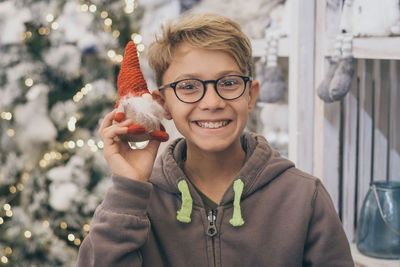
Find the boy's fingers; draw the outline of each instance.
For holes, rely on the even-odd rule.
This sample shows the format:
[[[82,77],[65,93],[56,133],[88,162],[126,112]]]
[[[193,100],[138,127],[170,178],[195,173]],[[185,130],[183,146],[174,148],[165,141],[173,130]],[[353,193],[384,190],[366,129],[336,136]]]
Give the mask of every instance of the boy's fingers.
[[[125,134],[127,133],[128,129],[128,127],[126,127],[114,125],[115,126],[112,126],[103,131],[103,140],[104,144],[109,145],[113,144],[115,141],[119,140],[118,135]]]
[[[100,126],[99,131],[100,132],[104,129],[112,125],[113,118],[115,114],[116,110],[115,108],[114,110],[106,115],[103,120]]]

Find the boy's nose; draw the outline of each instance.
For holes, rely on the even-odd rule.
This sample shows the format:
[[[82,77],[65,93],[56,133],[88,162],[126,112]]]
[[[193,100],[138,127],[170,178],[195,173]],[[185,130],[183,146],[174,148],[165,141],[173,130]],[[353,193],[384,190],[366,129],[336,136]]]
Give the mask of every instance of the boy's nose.
[[[215,84],[211,83],[208,83],[206,89],[205,95],[204,96],[199,103],[199,107],[203,109],[208,109],[213,110],[217,109],[222,108],[225,106],[225,100],[220,97],[217,93],[215,88]]]

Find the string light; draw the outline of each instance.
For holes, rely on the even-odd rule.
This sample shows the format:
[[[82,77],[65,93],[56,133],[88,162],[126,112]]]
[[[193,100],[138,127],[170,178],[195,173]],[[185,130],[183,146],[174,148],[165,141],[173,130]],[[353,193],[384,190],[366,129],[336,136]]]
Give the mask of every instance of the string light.
[[[31,87],[33,84],[34,83],[32,78],[28,78],[25,80],[25,84],[27,87]]]
[[[69,235],[68,233],[68,240],[70,241],[74,241],[75,237],[74,234],[70,233]]]
[[[92,13],[94,13],[97,9],[96,5],[92,4],[89,6],[89,11]]]
[[[93,89],[93,88],[92,84],[89,83],[87,84],[79,91],[73,96],[73,100],[74,102],[78,102],[89,92]]]
[[[5,254],[9,254],[8,255],[12,254],[12,250],[11,247],[6,247],[4,250]]]
[[[39,165],[41,168],[45,168],[47,166],[47,162],[46,161],[42,159],[42,160],[39,161]]]
[[[142,42],[142,36],[139,34],[134,33],[134,34],[131,35],[131,38],[135,44],[138,44]]]
[[[9,187],[9,190],[11,194],[15,194],[17,191],[16,187],[12,185],[12,186]]]
[[[140,52],[144,51],[145,47],[144,44],[138,44],[137,46],[137,50]]]
[[[111,58],[115,57],[116,53],[114,50],[108,50],[107,55],[110,59]]]
[[[65,228],[66,230],[68,226],[66,222],[61,222],[60,224],[60,228],[65,230]]]
[[[11,137],[13,137],[15,135],[15,131],[12,129],[8,129],[7,131],[7,135]]]
[[[21,177],[23,183],[25,183],[27,180],[28,182],[29,176],[30,178],[29,173],[25,172],[24,172]]]
[[[117,63],[121,63],[123,60],[123,56],[121,55],[116,55],[114,59]]]
[[[4,220],[1,216],[0,218],[0,224],[1,226],[4,222]]]
[[[50,225],[48,220],[43,220],[42,224],[44,225],[42,226],[49,227]]]
[[[54,22],[51,24],[51,27],[53,30],[57,30],[59,27],[59,23],[58,22]]]
[[[8,258],[6,256],[2,256],[0,259],[3,264],[7,264],[8,262]]]
[[[42,35],[47,35],[51,32],[50,31],[48,28],[44,27],[40,27],[38,30],[39,34]]]
[[[5,210],[5,215],[8,217],[12,217],[13,216],[13,212],[11,210],[7,210],[6,212]]]
[[[89,224],[85,224],[83,225],[83,229],[85,232],[89,232],[90,228],[90,225]]]
[[[125,6],[124,10],[126,14],[130,14],[134,12],[135,6],[135,1],[133,0],[125,0]]]
[[[62,154],[59,152],[52,151],[50,152],[46,152],[43,156],[43,157],[39,162],[40,167],[44,168],[51,164],[55,161],[63,159],[62,158]],[[23,177],[23,182],[27,182],[25,181],[29,178],[29,174],[28,173],[24,173],[22,179]]]
[[[72,149],[75,148],[75,142],[73,141],[69,141],[68,144],[68,148]]]
[[[11,206],[7,203],[5,204],[4,204],[3,208],[6,212],[7,211],[11,210]]]
[[[103,147],[104,149],[104,143],[101,141],[100,140],[97,144],[98,148],[102,149]]]
[[[102,11],[100,16],[102,16],[100,17],[104,19],[108,17],[108,12],[106,11]]]
[[[27,229],[24,233],[24,237],[28,239],[30,239],[32,235],[32,233],[28,230]]]
[[[81,244],[81,240],[79,238],[75,238],[74,240],[74,244],[77,246],[79,246]]]
[[[76,130],[76,126],[77,118],[73,116],[71,117],[70,118],[68,122],[68,129],[70,132],[74,132]]]
[[[50,14],[48,14],[46,15],[46,19],[48,22],[52,22],[54,19],[54,15]]]
[[[120,35],[120,31],[116,30],[115,29],[112,33],[112,34],[114,38],[118,38]]]
[[[21,183],[17,183],[17,186],[16,186],[19,191],[23,191],[24,187],[25,186]]]
[[[5,120],[11,120],[12,118],[12,113],[10,112],[2,112],[1,114],[1,118]]]
[[[89,6],[86,4],[82,4],[80,8],[82,12],[87,12],[89,10]]]
[[[76,143],[77,147],[83,147],[84,145],[84,141],[81,139],[77,140]]]
[[[32,37],[32,32],[28,31],[24,33],[23,32],[22,39],[24,40],[28,39]]]
[[[105,25],[110,27],[112,24],[112,19],[108,18],[107,17],[104,21],[104,23]]]

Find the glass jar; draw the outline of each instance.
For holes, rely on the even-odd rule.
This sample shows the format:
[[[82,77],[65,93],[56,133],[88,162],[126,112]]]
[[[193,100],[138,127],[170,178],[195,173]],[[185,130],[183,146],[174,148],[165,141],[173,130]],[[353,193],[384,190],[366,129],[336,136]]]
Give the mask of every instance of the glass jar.
[[[356,239],[357,248],[361,253],[372,257],[388,259],[400,259],[400,182],[390,181],[378,181],[372,183],[363,203],[361,210],[360,217],[357,230]]]

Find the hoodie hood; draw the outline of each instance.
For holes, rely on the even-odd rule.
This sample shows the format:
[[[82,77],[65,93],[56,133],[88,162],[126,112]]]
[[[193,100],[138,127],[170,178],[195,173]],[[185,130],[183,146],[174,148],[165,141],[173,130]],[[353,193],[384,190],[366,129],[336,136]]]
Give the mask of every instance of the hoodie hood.
[[[292,162],[280,156],[279,152],[273,150],[263,136],[253,133],[244,133],[241,137],[241,142],[246,154],[245,162],[242,168],[234,180],[240,179],[244,182],[243,191],[241,197],[243,199],[250,195],[276,178],[285,171],[295,166]],[[164,191],[174,194],[182,194],[178,187],[178,183],[183,179],[187,181],[194,205],[202,206],[202,199],[191,184],[182,169],[183,163],[186,156],[186,142],[184,138],[179,138],[172,142],[158,159],[154,167],[153,172],[149,180],[153,185]],[[232,185],[228,189],[222,199],[220,205],[224,205],[233,202],[235,193]]]

